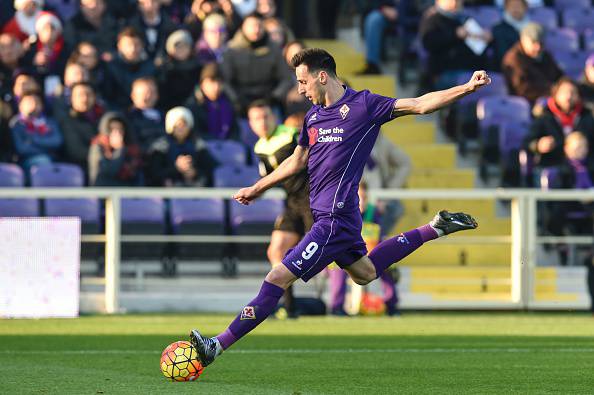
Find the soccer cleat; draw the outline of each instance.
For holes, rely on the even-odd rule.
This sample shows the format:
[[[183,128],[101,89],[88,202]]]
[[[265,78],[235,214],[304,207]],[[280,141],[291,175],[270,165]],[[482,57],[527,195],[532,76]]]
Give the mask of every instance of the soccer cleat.
[[[217,354],[216,350],[217,348],[215,340],[207,337],[202,336],[197,330],[191,330],[190,335],[190,340],[192,344],[196,350],[198,354],[199,359],[203,367],[207,366],[213,362]]]
[[[464,230],[477,229],[478,224],[474,218],[467,214],[463,213],[450,213],[446,210],[442,210],[436,215],[430,223],[430,226],[437,230],[440,230],[445,235]]]

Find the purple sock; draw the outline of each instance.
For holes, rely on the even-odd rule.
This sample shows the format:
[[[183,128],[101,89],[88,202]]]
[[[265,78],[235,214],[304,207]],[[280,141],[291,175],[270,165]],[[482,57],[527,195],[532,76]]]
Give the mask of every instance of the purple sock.
[[[334,268],[333,270],[328,270],[329,276],[330,302],[332,309],[342,309],[344,305],[346,293],[346,286],[347,274],[345,271],[338,268]]]
[[[383,241],[374,248],[368,255],[375,267],[378,278],[388,267],[404,258],[421,246],[426,241],[434,239],[438,237],[437,232],[428,225],[418,228]]]
[[[258,295],[244,307],[242,311],[223,333],[216,336],[223,349],[226,349],[248,333],[266,319],[272,312],[277,305],[280,299],[284,293],[284,289],[266,281],[264,281]]]

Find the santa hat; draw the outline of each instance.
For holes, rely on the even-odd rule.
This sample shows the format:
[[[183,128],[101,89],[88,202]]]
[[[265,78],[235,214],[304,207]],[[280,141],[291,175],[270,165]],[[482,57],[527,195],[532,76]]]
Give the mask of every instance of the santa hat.
[[[47,12],[42,12],[37,19],[35,25],[35,29],[38,33],[44,25],[48,23],[50,24],[57,30],[61,33],[63,28],[61,22],[58,17],[51,13]]]
[[[21,10],[24,6],[27,1],[31,1],[29,0],[14,0],[14,8],[17,10]],[[37,4],[38,8],[42,8],[44,4],[44,0],[33,0],[33,2],[35,2]]]

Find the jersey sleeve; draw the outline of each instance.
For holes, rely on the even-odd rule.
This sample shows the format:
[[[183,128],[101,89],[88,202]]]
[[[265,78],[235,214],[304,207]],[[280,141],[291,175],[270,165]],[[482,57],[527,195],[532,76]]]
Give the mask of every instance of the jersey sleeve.
[[[381,125],[391,120],[394,106],[394,104],[398,99],[387,97],[369,92],[367,92],[366,98],[366,102],[367,110],[369,115],[373,120]]]

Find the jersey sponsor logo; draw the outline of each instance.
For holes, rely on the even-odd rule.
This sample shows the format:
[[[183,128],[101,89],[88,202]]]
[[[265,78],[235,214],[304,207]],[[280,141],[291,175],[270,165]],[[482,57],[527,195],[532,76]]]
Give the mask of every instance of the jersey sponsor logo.
[[[340,109],[339,111],[343,120],[345,119],[348,114],[350,110],[349,106],[346,104],[344,104]]]
[[[318,129],[312,127],[308,129],[309,142],[309,146],[312,146],[317,142],[318,138]]]
[[[310,117],[308,121],[309,122],[311,122],[317,120],[317,113],[313,113]]]
[[[318,130],[318,135],[317,142],[321,143],[336,142],[342,142],[343,140],[344,128],[333,127],[328,129],[320,128]]]
[[[254,320],[256,319],[255,310],[253,306],[245,306],[241,313],[240,320]]]

